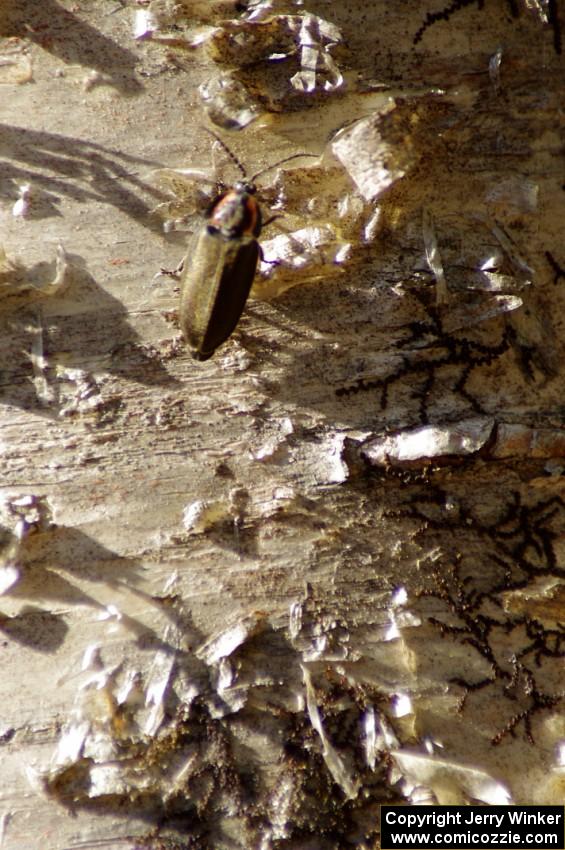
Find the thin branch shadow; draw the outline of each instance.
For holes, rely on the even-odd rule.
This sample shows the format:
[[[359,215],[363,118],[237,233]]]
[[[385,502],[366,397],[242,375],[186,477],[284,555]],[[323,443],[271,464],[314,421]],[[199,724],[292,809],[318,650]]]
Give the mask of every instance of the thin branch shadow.
[[[134,53],[120,46],[97,29],[85,22],[53,0],[3,0],[0,10],[0,36],[24,38],[31,41],[69,65],[80,65],[103,73],[105,82],[113,86],[123,94],[136,96],[142,89],[142,85],[135,77],[135,66],[138,60]]]
[[[165,200],[165,195],[139,177],[136,169],[140,167],[154,168],[161,164],[154,161],[134,156],[83,139],[4,124],[0,124],[0,195],[15,201],[21,183],[29,183],[40,192],[45,203],[44,218],[51,214],[62,196],[82,204],[93,202],[108,204],[156,231],[162,233],[162,223],[150,214],[155,203]]]
[[[108,607],[98,596],[102,588],[110,589],[113,604],[119,611],[120,621],[135,638],[140,646],[175,654],[179,649],[166,641],[167,623],[176,624],[179,616],[177,611],[166,603],[149,595],[139,587],[143,568],[137,560],[121,556],[75,528],[53,524],[44,530],[29,534],[19,543],[18,558],[19,579],[4,595],[5,600],[21,600],[25,603],[16,615],[10,617],[0,613],[0,632],[26,646],[45,652],[55,651],[62,643],[69,629],[60,615],[49,609],[59,606],[65,607],[82,606],[102,615],[108,615]],[[162,624],[160,634],[136,616],[136,599],[140,601],[144,610],[152,610]],[[4,545],[9,544],[11,535],[6,529],[2,529]]]
[[[121,302],[96,283],[79,255],[68,255],[70,283],[62,293],[10,306],[4,298],[0,315],[0,404],[10,405],[53,419],[82,412],[94,416],[99,424],[106,424],[120,413],[121,403],[115,394],[106,396],[101,385],[100,374],[108,373],[149,386],[174,386],[179,382],[169,372],[153,348],[145,344],[127,320],[127,310]],[[41,291],[40,283],[52,280],[54,276],[53,264],[41,263],[26,271],[26,279],[34,282]],[[97,397],[97,402],[76,407],[75,400]],[[35,362],[30,353],[35,351]]]

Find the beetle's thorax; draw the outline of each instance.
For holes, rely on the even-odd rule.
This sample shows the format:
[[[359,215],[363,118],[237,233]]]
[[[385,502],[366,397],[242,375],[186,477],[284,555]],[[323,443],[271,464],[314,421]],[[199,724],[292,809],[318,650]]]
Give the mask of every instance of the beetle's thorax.
[[[215,203],[209,214],[208,227],[228,237],[258,236],[261,228],[261,218],[259,206],[254,196],[256,187],[250,183],[238,182]]]

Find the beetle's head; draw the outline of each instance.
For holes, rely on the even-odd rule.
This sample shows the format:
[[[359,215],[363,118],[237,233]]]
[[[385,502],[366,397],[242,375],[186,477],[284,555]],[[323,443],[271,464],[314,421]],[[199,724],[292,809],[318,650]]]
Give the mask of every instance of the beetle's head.
[[[239,194],[245,194],[252,195],[256,194],[256,186],[254,183],[247,181],[237,181],[234,185],[233,189]]]

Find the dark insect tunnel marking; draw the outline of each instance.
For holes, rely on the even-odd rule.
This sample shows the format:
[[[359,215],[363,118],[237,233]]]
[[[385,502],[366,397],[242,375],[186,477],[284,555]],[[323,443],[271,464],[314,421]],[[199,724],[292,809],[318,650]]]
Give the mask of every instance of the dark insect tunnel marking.
[[[529,743],[535,745],[532,729],[532,720],[535,714],[555,707],[565,698],[565,691],[555,694],[546,694],[539,690],[535,677],[532,671],[518,662],[516,658],[512,658],[513,671],[510,680],[504,688],[505,695],[511,699],[517,699],[513,691],[519,691],[529,699],[531,704],[524,709],[515,713],[504,726],[491,740],[492,745],[497,747],[508,734],[515,738],[515,731],[520,723],[524,723],[524,733]]]
[[[564,699],[565,692],[550,694],[544,692],[539,688],[534,673],[519,660],[534,650],[537,667],[541,666],[540,657],[560,657],[562,635],[553,630],[545,631],[539,622],[527,618],[519,617],[503,622],[477,611],[478,601],[486,597],[494,601],[489,594],[477,594],[474,600],[457,575],[453,575],[448,579],[441,580],[438,591],[430,591],[422,595],[435,596],[447,603],[452,613],[463,623],[459,626],[447,624],[433,617],[429,618],[430,623],[440,629],[442,637],[450,636],[474,648],[490,666],[491,674],[477,681],[470,682],[461,677],[452,677],[449,682],[462,688],[463,692],[457,711],[462,712],[470,694],[477,692],[501,680],[505,681],[503,688],[504,696],[513,702],[525,698],[529,701],[528,705],[513,714],[505,724],[491,739],[492,746],[498,746],[507,735],[514,737],[517,727],[523,722],[525,737],[531,744],[535,744],[532,728],[532,720],[535,714],[554,708]],[[535,640],[517,656],[510,659],[511,671],[501,666],[488,640],[495,630],[502,630],[508,633],[525,626],[528,637],[533,636]],[[553,639],[552,647],[547,646],[548,635]]]
[[[565,279],[565,269],[560,266],[553,256],[551,252],[545,251],[545,256],[554,273],[554,285],[556,285],[561,278]]]
[[[413,39],[413,44],[415,45],[420,42],[424,34],[429,27],[441,20],[448,21],[453,14],[470,5],[477,3],[479,11],[484,8],[484,0],[455,0],[448,6],[438,12],[431,12],[427,13],[423,23],[416,33]]]
[[[436,377],[436,371],[441,368],[455,365],[464,367],[454,386],[454,391],[464,397],[476,413],[486,413],[479,403],[466,389],[466,384],[475,368],[485,365],[489,365],[509,348],[510,336],[506,330],[499,344],[490,346],[464,339],[457,339],[443,335],[428,347],[443,348],[445,353],[440,353],[432,359],[425,359],[426,348],[422,348],[417,354],[418,359],[404,357],[402,365],[393,373],[383,378],[361,378],[346,386],[338,388],[335,392],[337,397],[352,395],[366,390],[381,389],[380,405],[383,410],[387,407],[390,386],[406,377],[423,373],[424,379],[419,392],[414,394],[419,400],[419,414],[422,424],[428,424],[428,400],[432,392]],[[403,341],[402,345],[406,345],[415,338],[416,327],[411,326],[412,335],[408,341]],[[427,330],[433,331],[433,327],[426,325]]]
[[[523,503],[519,492],[511,492],[506,509],[493,524],[484,523],[471,511],[462,507],[452,528],[472,528],[475,534],[494,545],[495,551],[489,553],[490,560],[504,571],[503,580],[494,579],[491,588],[480,590],[474,587],[473,575],[462,575],[464,556],[455,557],[451,563],[438,565],[433,574],[435,586],[422,592],[422,596],[434,597],[444,602],[455,621],[447,623],[436,617],[430,617],[429,622],[439,629],[442,637],[448,637],[473,647],[489,666],[490,673],[479,681],[471,682],[456,676],[449,681],[464,690],[458,709],[462,711],[469,695],[500,681],[504,683],[502,691],[507,700],[520,703],[520,707],[490,740],[495,747],[508,735],[514,736],[518,727],[522,725],[527,741],[534,743],[532,720],[537,713],[553,709],[565,698],[565,691],[550,694],[542,690],[527,660],[531,659],[537,668],[542,668],[545,661],[564,657],[565,631],[560,624],[550,629],[532,615],[505,613],[500,593],[529,586],[538,575],[565,576],[565,570],[558,565],[553,542],[560,537],[560,531],[549,527],[551,523],[565,518],[565,501],[556,496],[529,507]],[[515,632],[522,643],[524,634],[528,641],[517,653],[509,658],[496,653],[496,635],[511,635]],[[423,508],[413,504],[407,514],[426,522],[427,528],[441,526],[441,521],[432,521]],[[446,493],[439,487],[421,494],[420,502],[445,503]],[[504,616],[498,620],[495,611],[499,609]],[[486,602],[488,613],[482,609]]]
[[[561,497],[555,496],[532,507],[522,505],[518,494],[514,493],[514,502],[502,520],[489,530],[491,538],[497,545],[498,550],[514,568],[518,568],[527,580],[540,575],[551,575],[565,579],[565,568],[558,565],[553,543],[560,535],[558,531],[553,531],[549,526],[552,520],[565,513],[565,503]],[[520,580],[517,585],[506,585],[504,589],[508,590],[523,585]]]
[[[414,35],[413,42],[414,46],[419,43],[428,29],[439,21],[448,21],[455,13],[476,2],[479,11],[484,10],[484,0],[456,0],[439,12],[428,12],[422,24]],[[556,54],[561,55],[562,51],[562,40],[561,29],[558,12],[558,0],[547,0],[547,20],[553,31],[553,44]],[[507,0],[508,7],[512,18],[517,19],[520,13],[517,0]]]
[[[524,623],[527,636],[531,639],[531,643],[518,653],[517,658],[520,660],[533,653],[534,660],[537,667],[542,667],[542,658],[561,658],[565,657],[565,624],[558,624],[558,628],[552,629],[546,628],[537,620],[533,618],[527,618]]]

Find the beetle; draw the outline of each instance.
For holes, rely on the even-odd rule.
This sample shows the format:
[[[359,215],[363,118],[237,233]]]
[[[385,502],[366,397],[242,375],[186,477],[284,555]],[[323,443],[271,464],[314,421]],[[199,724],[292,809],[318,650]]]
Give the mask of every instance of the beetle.
[[[309,154],[297,154],[287,157],[247,178],[245,169],[221,138],[208,131],[215,138],[237,166],[243,178],[214,200],[205,214],[205,221],[195,234],[183,265],[180,282],[181,294],[179,316],[182,332],[194,358],[201,361],[209,359],[220,345],[228,339],[237,325],[245,306],[252,285],[261,251],[258,241],[263,225],[261,211],[256,195],[255,179],[267,171],[299,156],[316,156]]]

